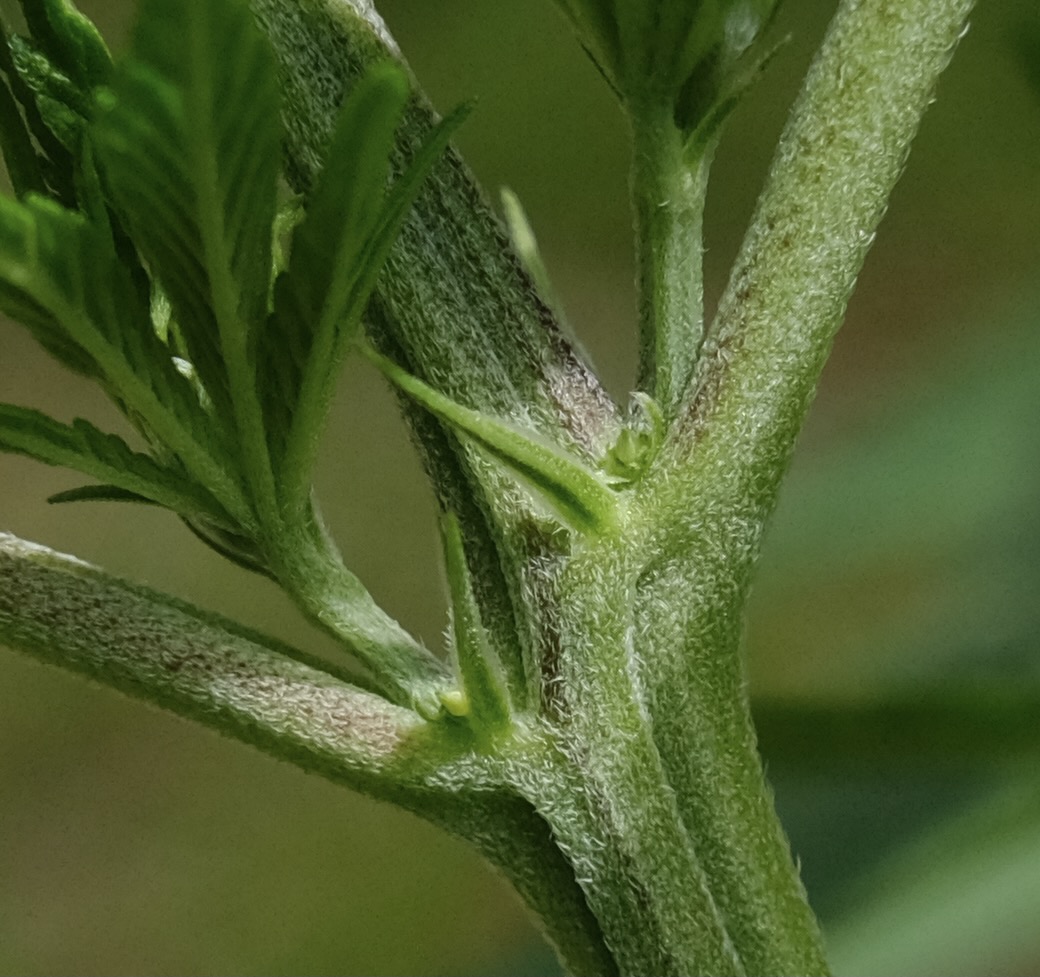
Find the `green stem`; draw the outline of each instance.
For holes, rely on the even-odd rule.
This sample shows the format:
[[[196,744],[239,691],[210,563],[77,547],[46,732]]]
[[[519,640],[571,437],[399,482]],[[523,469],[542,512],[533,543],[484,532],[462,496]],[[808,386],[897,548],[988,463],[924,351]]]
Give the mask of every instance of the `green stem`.
[[[546,309],[469,171],[450,148],[428,177],[395,245],[376,289],[376,315],[369,315],[369,327],[390,334],[406,355],[399,361],[422,379],[436,377],[438,389],[447,396],[498,416],[525,416],[546,435],[556,438],[561,426],[575,443],[598,458],[616,435],[618,419],[615,405]],[[390,58],[401,60],[400,53],[369,0],[251,0],[251,5],[275,49],[282,76],[290,171],[300,189],[315,180],[343,98],[367,66]],[[406,109],[399,134],[400,159],[411,158],[429,135],[437,114],[418,91]]]
[[[819,937],[774,813],[756,753],[739,654],[742,613],[765,522],[774,507],[778,486],[850,292],[924,111],[961,32],[972,0],[844,0],[834,18],[783,136],[754,220],[697,367],[694,388],[632,507],[652,526],[637,606],[637,633],[654,636],[644,672],[655,736],[692,836],[701,839],[705,870],[748,967],[752,973],[816,973],[824,969]]]
[[[494,759],[469,753],[469,738],[454,723],[426,723],[415,713],[351,685],[324,663],[162,594],[117,579],[80,561],[0,532],[0,643],[202,724],[334,782],[399,805],[471,842],[505,873],[542,921],[546,932],[573,973],[616,977],[617,970],[582,892],[547,825],[529,804],[504,787]]]
[[[698,488],[710,480],[723,485],[753,477],[759,503],[770,508],[792,445],[806,413],[831,344],[893,188],[904,167],[912,140],[960,35],[974,0],[847,0],[841,6],[808,75],[780,141],[772,168],[698,364],[696,386],[685,410],[683,436],[675,440],[675,460],[692,469],[688,449],[696,442],[700,454]],[[718,477],[723,462],[734,478]]]
[[[654,739],[644,701],[638,658],[647,650],[637,638],[634,615],[640,551],[624,530],[610,537],[586,542],[561,568],[553,590],[559,607],[548,623],[555,637],[541,663],[544,723],[548,734],[548,748],[524,764],[519,786],[548,821],[572,865],[622,974],[673,974],[734,975],[751,973],[733,941],[704,869],[699,839],[688,831]]]
[[[385,792],[407,775],[401,746],[424,725],[416,714],[354,687],[300,653],[257,636],[236,625],[152,591],[120,581],[83,562],[0,533],[0,642],[54,665],[80,673],[254,745],[263,750],[361,790]]]
[[[696,841],[711,891],[749,974],[808,975],[828,973],[821,936],[775,811],[760,759],[746,696],[746,680],[739,656],[741,613],[727,610],[725,603],[744,604],[730,565],[721,570],[709,562],[716,527],[705,524],[707,546],[687,564],[650,564],[639,581],[635,633],[654,636],[646,652],[644,672],[655,741],[664,759],[669,783],[677,795],[686,827]],[[701,573],[699,595],[689,578]],[[705,594],[713,587],[721,587],[721,593]]]
[[[636,234],[636,251],[641,339],[638,388],[651,394],[671,420],[690,379],[703,335],[703,215],[711,153],[691,163],[686,159],[684,134],[676,127],[671,106],[651,104],[632,108],[630,114],[633,145],[631,192]]]
[[[370,672],[378,688],[394,702],[417,710],[428,718],[437,715],[441,708],[441,694],[451,691],[453,683],[447,668],[406,631],[376,603],[360,581],[344,565],[334,544],[321,525],[319,517],[312,509],[303,524],[294,527],[280,539],[269,556],[276,579],[306,615],[344,644]]]

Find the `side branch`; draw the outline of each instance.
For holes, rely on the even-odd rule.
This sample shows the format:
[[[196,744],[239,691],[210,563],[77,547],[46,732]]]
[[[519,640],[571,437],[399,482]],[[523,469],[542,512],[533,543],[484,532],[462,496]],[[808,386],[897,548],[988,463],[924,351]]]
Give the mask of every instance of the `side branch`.
[[[304,768],[371,794],[381,795],[408,778],[409,742],[426,725],[416,714],[359,689],[290,649],[271,645],[228,622],[207,616],[168,597],[118,580],[85,563],[0,532],[0,641],[41,661],[68,669],[201,723]]]
[[[448,722],[428,723],[413,712],[351,685],[322,663],[153,591],[120,581],[85,563],[0,532],[0,643],[167,709],[353,789],[395,803],[469,841],[502,870],[541,919],[546,933],[574,973],[616,977],[617,969],[571,869],[540,816],[504,784],[497,760],[475,753],[463,727]]]
[[[695,431],[711,430],[710,442],[725,451],[727,467],[743,479],[756,472],[758,502],[770,507],[791,446],[803,420],[832,341],[890,195],[904,167],[912,139],[963,30],[974,0],[847,0],[840,7],[814,63],[780,141],[773,166],[716,317],[685,409],[686,445]]]

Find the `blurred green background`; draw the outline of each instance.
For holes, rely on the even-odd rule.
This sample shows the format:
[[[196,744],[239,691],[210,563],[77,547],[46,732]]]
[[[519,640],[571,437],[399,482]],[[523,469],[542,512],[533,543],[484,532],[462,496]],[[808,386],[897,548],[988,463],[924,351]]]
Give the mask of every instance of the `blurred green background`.
[[[750,614],[748,652],[754,693],[869,696],[936,682],[1040,684],[1040,90],[1029,85],[1040,69],[1024,52],[1040,25],[1036,0],[982,3],[930,112],[850,308],[770,535]],[[510,891],[463,846],[404,813],[356,797],[151,709],[0,649],[0,974],[553,974],[555,966]],[[1002,760],[966,769],[886,755],[870,765],[816,765],[812,756],[772,755],[765,743],[779,804],[842,974],[1036,974],[1040,969],[1040,775]],[[632,261],[626,194],[626,136],[620,115],[547,0],[386,0],[379,6],[438,106],[480,97],[458,141],[490,194],[507,184],[523,199],[571,320],[613,393],[625,397],[634,369]],[[320,494],[350,563],[386,607],[435,647],[446,619],[430,498],[391,399],[371,371],[353,363],[346,372],[321,474]],[[0,526],[313,648],[324,647],[271,585],[223,564],[167,514],[118,505],[47,506],[47,495],[80,483],[75,475],[0,455]],[[732,119],[717,162],[708,209],[709,298],[719,294],[789,103],[835,2],[789,0],[775,32],[792,35],[763,82]],[[56,369],[17,326],[0,322],[0,400],[119,426],[113,411],[90,386]],[[124,42],[132,4],[82,1],[118,48]]]

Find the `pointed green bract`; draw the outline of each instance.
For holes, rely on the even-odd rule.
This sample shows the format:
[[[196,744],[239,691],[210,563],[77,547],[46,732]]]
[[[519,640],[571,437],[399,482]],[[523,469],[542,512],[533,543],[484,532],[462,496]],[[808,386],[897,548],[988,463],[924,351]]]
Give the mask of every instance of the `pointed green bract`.
[[[234,418],[243,463],[255,488],[262,492],[266,451],[256,387],[255,340],[266,313],[271,264],[271,229],[275,213],[281,137],[277,75],[270,47],[254,23],[245,0],[144,0],[130,56],[116,71],[110,95],[103,99],[93,135],[108,188],[126,218],[136,243],[164,287],[185,341],[189,358],[217,411]]]
[[[188,516],[205,516],[226,524],[232,523],[230,518],[214,499],[181,474],[160,465],[148,456],[134,451],[118,436],[102,432],[87,421],[77,420],[70,425],[63,424],[37,411],[0,403],[0,450],[17,452],[51,465],[67,467],[109,483],[119,489]]]
[[[597,534],[617,522],[619,505],[617,496],[598,475],[569,453],[513,426],[452,401],[366,345],[362,351],[394,384],[460,435],[474,442],[500,462],[543,500],[564,524],[582,533]]]
[[[462,690],[462,698],[445,704],[447,709],[455,715],[469,715],[477,734],[489,735],[507,728],[510,721],[510,704],[498,663],[494,660],[474,593],[465,554],[459,521],[454,515],[448,514],[441,518],[441,534],[452,609],[452,630],[454,659]]]
[[[539,248],[537,240],[526,213],[517,195],[508,188],[502,188],[501,197],[504,216],[513,246],[538,290],[540,297],[560,315],[561,305]]]

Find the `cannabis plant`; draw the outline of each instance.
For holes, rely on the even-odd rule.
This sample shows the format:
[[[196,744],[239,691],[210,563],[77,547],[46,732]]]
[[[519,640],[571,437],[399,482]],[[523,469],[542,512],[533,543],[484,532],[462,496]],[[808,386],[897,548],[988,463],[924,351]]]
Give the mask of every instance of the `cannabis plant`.
[[[96,382],[129,422],[127,437],[16,405],[0,405],[0,447],[81,472],[89,481],[53,500],[140,502],[168,509],[210,548],[277,583],[362,669],[309,655],[226,620],[9,535],[0,542],[0,638],[11,647],[162,706],[351,788],[400,806],[470,842],[515,885],[571,974],[827,974],[824,947],[772,803],[755,743],[740,652],[744,609],[765,526],[836,329],[921,117],[964,28],[971,0],[843,0],[802,87],[716,314],[705,322],[701,225],[710,165],[732,107],[768,68],[774,0],[557,0],[631,126],[640,368],[628,403],[614,403],[560,322],[548,276],[518,201],[507,196],[500,224],[449,143],[467,109],[438,118],[412,78],[395,43],[368,0],[142,0],[129,52],[114,63],[96,29],[66,0],[22,0],[27,33],[0,37],[2,147],[14,195],[0,202],[0,305],[64,366]],[[439,506],[450,624],[444,656],[432,653],[379,606],[338,552],[312,487],[317,451],[344,361],[362,359],[397,391]]]

